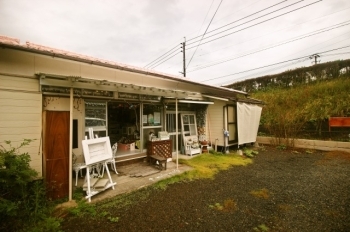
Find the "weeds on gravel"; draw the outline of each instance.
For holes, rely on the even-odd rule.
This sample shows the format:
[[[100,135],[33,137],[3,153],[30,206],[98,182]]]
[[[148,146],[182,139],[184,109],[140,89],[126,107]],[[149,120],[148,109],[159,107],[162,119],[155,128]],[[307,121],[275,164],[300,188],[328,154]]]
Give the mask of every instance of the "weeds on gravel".
[[[108,217],[108,220],[111,222],[115,222],[115,223],[119,221],[119,217]]]
[[[73,208],[68,208],[68,212],[73,215],[78,217],[82,217],[86,215],[94,216],[98,213],[97,212],[95,208],[92,204],[87,203],[86,200],[81,200],[79,201],[78,202],[78,206]]]
[[[277,146],[277,149],[282,150],[286,150],[287,148],[288,147],[284,144],[281,144]]]
[[[268,232],[269,230],[269,228],[264,224],[262,224],[258,226],[253,228],[254,231],[261,232]]]
[[[224,212],[233,211],[236,209],[236,202],[232,199],[228,199],[223,202],[223,205],[219,204],[221,203],[216,203],[213,205],[209,205],[209,207],[220,211],[226,211]]]
[[[265,188],[258,190],[254,190],[249,193],[255,197],[259,198],[268,199],[270,195],[269,191]]]
[[[243,154],[248,157],[250,158],[254,158],[259,152],[258,151],[246,148],[243,149]]]

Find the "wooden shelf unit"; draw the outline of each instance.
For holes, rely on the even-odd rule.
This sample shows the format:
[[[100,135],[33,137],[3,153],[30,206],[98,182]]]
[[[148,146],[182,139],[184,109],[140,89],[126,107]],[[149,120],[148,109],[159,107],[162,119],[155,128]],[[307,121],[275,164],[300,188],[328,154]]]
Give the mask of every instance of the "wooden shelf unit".
[[[168,139],[170,140],[149,141],[147,143],[147,156],[149,157],[155,155],[166,158],[172,158],[172,140]]]

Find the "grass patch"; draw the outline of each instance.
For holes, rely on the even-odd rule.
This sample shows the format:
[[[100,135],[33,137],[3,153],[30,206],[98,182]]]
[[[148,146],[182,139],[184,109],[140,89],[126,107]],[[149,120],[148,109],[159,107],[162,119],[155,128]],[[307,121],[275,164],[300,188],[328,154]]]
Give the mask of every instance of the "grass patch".
[[[270,195],[269,191],[265,188],[258,190],[254,190],[249,193],[255,197],[260,198],[267,199],[271,196]]]
[[[96,207],[100,210],[104,210],[113,209],[113,211],[117,211],[117,209],[129,206],[138,201],[146,201],[149,197],[151,193],[151,187],[147,187],[142,189],[128,193],[123,194],[115,196],[116,197],[106,199],[95,203]]]
[[[212,178],[221,170],[226,170],[233,166],[244,166],[253,162],[249,159],[246,159],[236,154],[229,153],[231,154],[203,154],[188,160],[179,160],[184,164],[185,164],[194,168],[193,170],[184,173],[182,178],[189,180],[205,178]]]
[[[179,175],[173,176],[169,178],[159,181],[152,186],[157,189],[165,189],[168,185],[183,181],[190,181],[198,179],[207,178],[214,178],[215,174],[222,170],[226,170],[233,166],[242,166],[252,163],[252,160],[245,158],[234,153],[227,154],[219,153],[205,153],[195,157],[191,159],[179,159],[179,163],[187,165],[194,168],[193,170],[187,171]]]

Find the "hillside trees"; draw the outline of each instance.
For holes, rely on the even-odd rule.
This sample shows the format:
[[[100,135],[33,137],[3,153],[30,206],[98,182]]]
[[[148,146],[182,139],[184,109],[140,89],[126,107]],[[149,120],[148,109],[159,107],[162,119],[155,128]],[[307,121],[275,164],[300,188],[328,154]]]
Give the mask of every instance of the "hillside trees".
[[[301,85],[309,84],[313,82],[320,82],[326,80],[330,80],[350,75],[350,59],[345,60],[340,60],[324,63],[317,64],[312,66],[299,68],[272,75],[269,75],[246,80],[225,86],[228,87],[252,93],[253,92],[266,90],[271,88],[288,87],[295,87]]]
[[[304,85],[300,85],[297,87],[284,88],[286,87],[273,88],[263,91],[259,91],[252,94],[252,97],[264,101],[266,105],[263,108],[261,119],[261,127],[269,133],[277,138],[279,143],[283,139],[291,139],[291,141],[298,136],[307,123],[312,123],[319,134],[322,133],[321,123],[333,116],[337,116],[350,117],[350,75],[335,79]]]

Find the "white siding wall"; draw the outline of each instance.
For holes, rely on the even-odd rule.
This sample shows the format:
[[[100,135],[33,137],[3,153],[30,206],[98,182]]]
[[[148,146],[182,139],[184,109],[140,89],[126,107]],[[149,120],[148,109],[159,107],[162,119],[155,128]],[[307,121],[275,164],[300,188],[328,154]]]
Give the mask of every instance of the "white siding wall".
[[[20,151],[21,153],[28,152],[31,158],[31,167],[35,169],[41,177],[42,173],[42,164],[41,141],[41,134],[42,126],[41,128],[42,115],[41,111],[42,103],[42,96],[38,91],[39,85],[37,80],[33,79],[16,77],[11,76],[0,75],[0,143],[6,148],[10,148],[6,145],[4,145],[4,140],[10,140],[13,147],[17,147],[25,139],[33,139],[34,141],[28,146],[23,147]]]

